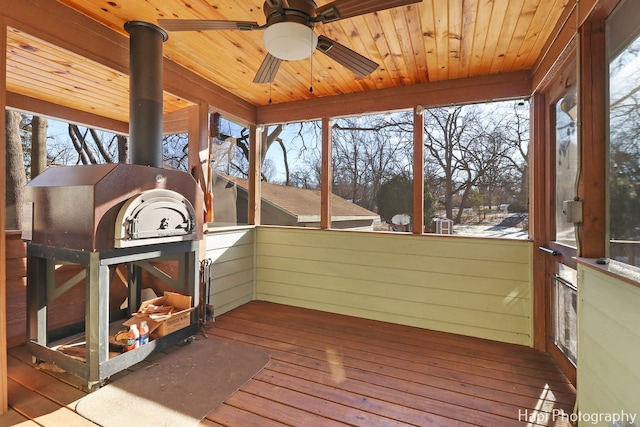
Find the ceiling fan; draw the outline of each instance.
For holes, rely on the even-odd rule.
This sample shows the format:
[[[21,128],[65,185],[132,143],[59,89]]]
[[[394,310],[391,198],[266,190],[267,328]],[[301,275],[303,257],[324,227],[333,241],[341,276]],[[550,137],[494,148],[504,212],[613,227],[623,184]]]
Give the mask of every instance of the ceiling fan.
[[[374,1],[352,0],[336,0],[318,8],[313,0],[266,0],[263,9],[266,19],[266,24],[260,26],[257,22],[243,21],[184,19],[159,19],[158,24],[169,32],[178,31],[235,30],[247,31],[264,30],[263,39],[268,52],[253,81],[257,83],[272,83],[283,60],[299,60],[309,57],[316,49],[344,66],[358,76],[363,77],[371,73],[378,67],[377,63],[341,44],[323,35],[317,35],[314,31],[315,23],[326,23],[401,6],[420,2],[423,0],[384,0]]]

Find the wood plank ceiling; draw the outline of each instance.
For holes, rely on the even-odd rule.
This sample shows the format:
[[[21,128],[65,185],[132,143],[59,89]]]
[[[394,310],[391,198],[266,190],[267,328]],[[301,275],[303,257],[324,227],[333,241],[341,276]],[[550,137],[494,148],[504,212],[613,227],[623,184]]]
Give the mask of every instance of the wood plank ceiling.
[[[420,3],[324,24],[317,24],[315,30],[381,64],[371,75],[361,78],[318,51],[308,60],[284,61],[273,84],[257,84],[252,81],[266,54],[261,31],[230,31],[172,32],[163,48],[166,57],[257,106],[268,104],[270,98],[274,104],[334,95],[532,69],[541,55],[545,45],[568,2],[564,0],[424,0]],[[8,89],[17,93],[59,103],[67,102],[71,107],[124,121],[128,120],[128,77],[24,33],[10,29],[8,38],[7,77]],[[261,0],[153,0],[139,1],[117,0],[60,0],[58,1],[125,35],[123,26],[126,21],[139,20],[154,23],[163,18],[236,20],[265,22]],[[182,108],[187,102],[167,93],[165,100],[165,112]],[[327,4],[330,0],[317,0],[318,7]],[[312,83],[313,93],[308,90]]]
[[[9,28],[7,35],[7,90],[26,96],[109,118],[125,122],[129,121],[129,79],[127,75],[101,65],[95,62],[15,29]],[[190,105],[189,102],[169,93],[164,92],[163,103],[165,113],[175,111]]]

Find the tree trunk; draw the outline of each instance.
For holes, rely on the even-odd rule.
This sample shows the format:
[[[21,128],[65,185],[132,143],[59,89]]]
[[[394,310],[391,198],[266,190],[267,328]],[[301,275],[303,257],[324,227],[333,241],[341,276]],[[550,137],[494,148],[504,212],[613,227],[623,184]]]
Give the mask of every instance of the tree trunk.
[[[24,196],[24,188],[26,184],[26,176],[20,131],[21,115],[19,112],[6,110],[5,114],[6,122],[6,156],[6,206],[5,229],[22,229],[22,208]]]
[[[32,116],[32,136],[31,159],[31,179],[32,179],[39,175],[47,167],[47,155],[46,146],[48,126],[48,120],[45,118],[37,116]]]
[[[105,147],[103,142],[100,138],[95,129],[89,127],[89,131],[103,159],[106,163],[113,163],[113,160],[108,152]]]
[[[290,186],[290,171],[287,154],[286,153],[286,148],[282,139],[276,139],[281,147],[283,154],[283,158],[285,170],[285,175],[286,177],[285,182],[285,186]]]
[[[77,139],[78,143],[76,144],[74,140],[74,144],[79,153],[84,152],[84,154],[88,160],[90,164],[99,164],[94,154],[89,147],[86,140],[86,132],[84,136],[77,125],[73,125],[69,124],[70,133],[74,134]]]
[[[127,163],[128,161],[128,140],[125,136],[119,135],[117,136],[118,148],[118,162],[121,163]]]

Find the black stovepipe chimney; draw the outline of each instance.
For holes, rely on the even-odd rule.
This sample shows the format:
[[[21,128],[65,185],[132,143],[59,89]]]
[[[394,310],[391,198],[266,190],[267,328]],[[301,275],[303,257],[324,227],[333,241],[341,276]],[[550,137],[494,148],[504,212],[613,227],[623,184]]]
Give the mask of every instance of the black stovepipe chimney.
[[[162,43],[168,39],[167,33],[162,29],[150,23],[139,21],[129,21],[123,26],[130,35],[130,92],[129,163],[133,164],[163,167],[162,152],[163,93],[162,82],[163,58]]]

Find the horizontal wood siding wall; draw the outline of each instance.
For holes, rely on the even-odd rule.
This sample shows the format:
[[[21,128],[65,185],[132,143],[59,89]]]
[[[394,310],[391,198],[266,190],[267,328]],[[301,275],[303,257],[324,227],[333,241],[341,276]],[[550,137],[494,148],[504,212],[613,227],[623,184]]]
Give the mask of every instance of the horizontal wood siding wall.
[[[214,305],[214,315],[222,314],[254,299],[254,241],[255,229],[247,228],[224,231],[216,231],[215,228],[210,228],[206,237],[206,258],[211,260],[210,304]]]
[[[532,316],[532,243],[525,241],[434,236],[420,236],[383,233],[366,233],[267,227],[258,227],[257,232],[256,299],[344,314],[531,346]]]
[[[638,328],[640,324],[640,289],[587,267],[579,265],[579,293],[578,322],[579,326],[578,345],[578,379],[577,377],[579,411],[584,414],[620,414],[623,410],[626,414],[637,415],[634,425],[640,425],[640,332]],[[592,425],[609,426],[608,422],[603,420]]]

